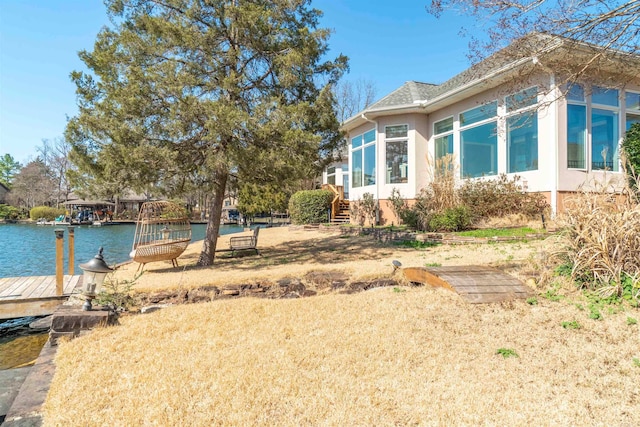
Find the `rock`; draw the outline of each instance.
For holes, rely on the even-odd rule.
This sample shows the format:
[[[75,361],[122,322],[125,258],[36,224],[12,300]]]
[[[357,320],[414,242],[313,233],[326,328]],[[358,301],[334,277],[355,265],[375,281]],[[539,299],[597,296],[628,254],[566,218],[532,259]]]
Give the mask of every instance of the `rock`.
[[[141,308],[140,311],[141,314],[145,314],[154,312],[170,306],[174,304],[156,304],[154,305],[146,306]]]
[[[43,330],[50,329],[52,324],[52,319],[53,319],[52,315],[51,315],[40,319],[38,319],[30,323],[29,326],[32,329]]]
[[[289,292],[285,294],[280,298],[285,299],[295,299],[300,298],[300,295],[295,292]]]

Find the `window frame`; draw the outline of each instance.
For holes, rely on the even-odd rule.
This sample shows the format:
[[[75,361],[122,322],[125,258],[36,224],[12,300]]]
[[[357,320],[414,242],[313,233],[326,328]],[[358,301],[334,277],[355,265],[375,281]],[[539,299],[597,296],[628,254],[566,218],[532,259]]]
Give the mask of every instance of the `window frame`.
[[[377,147],[378,132],[376,126],[351,138],[350,151],[351,168],[350,186],[353,188],[357,188],[375,185],[376,181],[376,176],[375,172],[378,160],[377,157],[377,149],[374,147],[374,166],[373,183],[365,184],[365,161],[366,157],[365,154],[366,148],[370,148],[372,146]],[[360,177],[360,181],[356,182],[355,176],[356,168],[354,164],[353,157],[356,152],[361,152]],[[365,135],[369,134],[372,131],[374,136],[371,141],[365,143]],[[355,148],[352,141],[360,139],[358,144]]]
[[[588,108],[588,119],[589,117],[588,133],[590,149],[590,166],[589,170],[594,171],[604,171],[617,173],[620,172],[620,157],[619,148],[621,137],[620,121],[621,115],[621,104],[620,99],[621,93],[620,89],[608,88],[596,85],[592,85]],[[612,169],[606,169],[606,165],[603,169],[593,167],[594,161],[594,122],[593,124],[594,111],[598,110],[613,113],[615,118],[612,122],[617,134],[615,140],[611,141],[613,153],[616,157],[611,159]],[[616,102],[616,106],[605,104],[597,103],[593,101],[593,97],[594,87],[603,92],[614,91],[617,93]],[[626,105],[626,97],[625,102]]]
[[[590,162],[589,154],[590,140],[590,111],[585,86],[580,83],[573,83],[567,88],[566,101],[566,109],[565,107],[566,117],[565,144],[567,151],[567,161],[566,166],[568,170],[586,171]],[[569,121],[568,106],[572,105],[584,107],[585,113],[585,121],[583,151],[584,167],[569,167],[569,142],[568,138],[569,132]],[[582,98],[581,100],[569,98],[572,87],[580,87]]]
[[[499,121],[501,118],[499,112],[499,104],[497,99],[487,102],[480,106],[465,110],[458,113],[458,120],[459,126],[457,130],[460,140],[460,176],[462,179],[477,178],[492,176],[497,176],[500,174],[499,167],[499,160],[498,152],[499,144],[498,131]],[[495,147],[495,163],[496,169],[495,174],[490,175],[472,176],[464,176],[465,154],[464,149],[465,143],[463,139],[463,132],[477,127],[484,126],[490,123],[495,123],[495,136],[496,140]],[[484,106],[495,103],[496,107],[496,115],[470,124],[462,125],[462,115],[465,113]]]
[[[538,86],[534,85],[505,96],[504,99],[505,111],[504,122],[506,153],[506,169],[507,173],[519,173],[539,170],[539,162],[540,158],[539,153],[539,119],[537,110],[540,102],[540,91]],[[535,162],[536,166],[534,169],[518,170],[512,170],[511,160],[512,144],[511,137],[510,120],[517,120],[522,117],[530,114],[535,121],[536,133],[536,157]],[[519,94],[531,91],[536,91],[535,102],[510,111],[508,108],[508,98],[514,98]]]
[[[385,151],[384,155],[385,165],[385,184],[408,184],[409,168],[409,158],[408,154],[409,142],[409,135],[410,127],[408,123],[399,123],[397,124],[385,125],[384,129],[385,133]],[[388,168],[388,152],[387,147],[389,142],[393,143],[400,142],[404,142],[405,144],[407,156],[406,165],[407,170],[403,181],[397,182],[391,182],[390,177],[387,172]],[[406,129],[406,136],[393,137],[389,138],[387,136],[387,127],[399,127],[403,125]]]
[[[433,138],[434,150],[433,157],[436,161],[441,158],[447,155],[453,155],[455,149],[454,145],[455,123],[455,119],[453,115],[451,115],[434,122],[432,126],[433,130]],[[447,149],[445,154],[438,156],[438,149],[437,140],[446,137],[451,137],[451,152],[448,151],[449,141],[447,141]],[[443,132],[437,133],[436,129],[436,125],[450,119],[451,121],[451,129]]]

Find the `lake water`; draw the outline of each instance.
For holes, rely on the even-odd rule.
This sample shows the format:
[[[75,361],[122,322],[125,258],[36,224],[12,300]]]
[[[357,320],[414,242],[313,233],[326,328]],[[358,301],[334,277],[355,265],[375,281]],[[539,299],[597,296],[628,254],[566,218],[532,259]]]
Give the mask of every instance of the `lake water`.
[[[59,228],[64,229],[64,274],[68,273],[68,231],[66,227],[42,226],[27,224],[0,224],[0,277],[11,277],[45,275],[55,275],[55,236],[54,229]],[[100,247],[104,247],[103,257],[110,266],[129,260],[129,254],[132,248],[135,231],[135,224],[123,224],[104,226],[74,226],[75,268],[74,274],[83,274],[78,265],[88,261],[97,254]],[[206,224],[193,224],[192,229],[192,242],[204,239]],[[224,235],[243,231],[242,227],[234,225],[225,225],[220,227],[220,234]]]

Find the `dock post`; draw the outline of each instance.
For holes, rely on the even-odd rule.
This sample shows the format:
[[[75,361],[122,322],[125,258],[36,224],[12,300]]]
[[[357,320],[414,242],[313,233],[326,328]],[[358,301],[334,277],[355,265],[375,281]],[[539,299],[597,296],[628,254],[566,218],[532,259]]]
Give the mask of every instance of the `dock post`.
[[[74,274],[74,261],[75,263],[74,256],[74,227],[69,226],[68,229],[69,233],[68,248],[68,274],[71,276],[75,275]]]
[[[55,229],[56,243],[56,295],[61,296],[63,293],[63,243],[64,229]]]

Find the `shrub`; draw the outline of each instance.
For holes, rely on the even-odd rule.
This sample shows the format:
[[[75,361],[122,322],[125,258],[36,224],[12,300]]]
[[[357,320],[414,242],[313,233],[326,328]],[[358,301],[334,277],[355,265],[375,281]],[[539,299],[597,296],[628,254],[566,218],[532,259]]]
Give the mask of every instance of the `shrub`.
[[[461,202],[470,208],[474,219],[493,217],[502,217],[512,214],[521,214],[530,218],[539,217],[547,206],[546,200],[542,194],[525,192],[518,175],[509,180],[505,174],[501,174],[497,179],[489,180],[482,179],[472,180],[466,180],[459,190]]]
[[[364,226],[367,219],[372,227],[376,224],[377,203],[372,193],[364,193],[362,198],[350,204],[350,212],[351,218],[355,220],[359,226]]]
[[[429,227],[430,231],[444,231],[448,232],[464,230],[471,225],[471,216],[469,208],[465,206],[461,206],[447,209],[444,212],[433,215],[429,222]]]
[[[634,299],[634,290],[640,287],[640,259],[637,254],[640,253],[640,206],[632,195],[627,185],[625,197],[611,193],[610,182],[601,185],[595,185],[565,202],[566,211],[558,220],[564,232],[559,236],[553,255],[560,267],[579,287],[595,291],[600,297],[621,296],[627,294],[629,300]],[[593,312],[595,318],[599,313]]]
[[[634,123],[626,133],[623,141],[621,145],[621,152],[624,166],[630,181],[630,186],[636,191],[638,191],[637,181],[637,177],[640,172],[640,123]]]
[[[376,222],[376,218],[377,204],[374,198],[373,194],[367,192],[363,194],[362,202],[361,203],[361,207],[363,211],[371,226],[374,226]]]
[[[19,218],[21,213],[19,209],[13,206],[2,204],[0,204],[0,218],[3,219],[7,219],[12,220],[17,219]]]
[[[53,221],[57,217],[65,214],[65,210],[46,206],[38,206],[30,209],[30,218],[33,220],[37,220],[43,218],[49,221]]]
[[[389,200],[393,212],[396,218],[397,223],[400,224],[404,221],[403,215],[404,217],[405,212],[409,210],[407,201],[403,198],[399,190],[395,186],[392,190]]]
[[[292,195],[289,201],[289,213],[293,224],[306,224],[328,222],[328,215],[333,197],[333,193],[328,190],[307,190],[305,191],[299,191]]]

